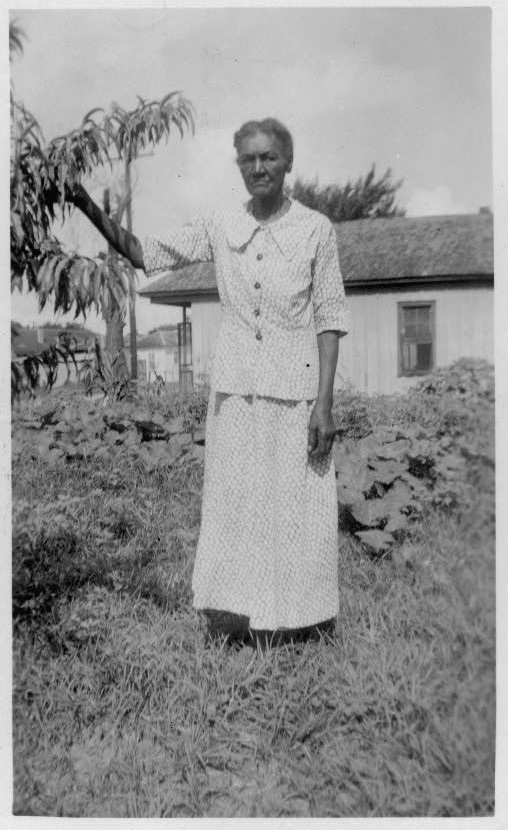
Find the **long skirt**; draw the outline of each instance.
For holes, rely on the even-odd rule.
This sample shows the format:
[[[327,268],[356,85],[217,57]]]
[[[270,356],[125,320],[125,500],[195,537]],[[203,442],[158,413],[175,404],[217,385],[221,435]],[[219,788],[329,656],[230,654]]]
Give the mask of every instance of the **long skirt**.
[[[221,393],[211,391],[206,428],[205,468],[201,528],[192,581],[194,607],[241,615],[252,630],[271,631],[306,628],[331,619],[338,613],[338,519],[334,469],[331,457],[317,461],[309,460],[307,453],[307,432],[313,401],[293,401]]]

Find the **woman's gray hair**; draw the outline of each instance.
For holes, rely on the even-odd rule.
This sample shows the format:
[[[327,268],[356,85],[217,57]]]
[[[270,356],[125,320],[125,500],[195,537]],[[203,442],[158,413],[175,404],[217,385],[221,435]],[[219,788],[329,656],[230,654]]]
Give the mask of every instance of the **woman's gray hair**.
[[[266,118],[260,121],[252,120],[244,123],[234,135],[233,145],[238,152],[241,141],[246,137],[254,134],[260,132],[266,135],[272,135],[276,137],[282,147],[282,152],[288,163],[292,164],[293,160],[293,140],[290,132],[281,122],[273,118]]]

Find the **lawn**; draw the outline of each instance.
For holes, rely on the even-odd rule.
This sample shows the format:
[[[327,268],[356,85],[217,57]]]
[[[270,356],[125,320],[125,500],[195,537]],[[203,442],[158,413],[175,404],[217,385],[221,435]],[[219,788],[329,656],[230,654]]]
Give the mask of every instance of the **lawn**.
[[[16,406],[13,416],[13,659],[14,811],[17,815],[112,817],[298,817],[490,816],[494,809],[495,679],[495,602],[494,435],[493,390],[480,370],[436,376],[433,388],[401,397],[369,398],[345,391],[336,400],[336,420],[353,442],[380,426],[419,424],[463,448],[465,464],[453,503],[427,503],[387,553],[373,554],[343,522],[339,552],[340,610],[334,635],[315,644],[305,643],[264,651],[205,642],[203,621],[191,608],[190,577],[199,528],[203,467],[202,452],[187,451],[158,466],[146,460],[155,442],[143,442],[137,456],[110,441],[108,452],[59,454],[46,443],[44,452],[33,451],[46,429],[33,426],[59,402],[50,396]],[[197,429],[205,408],[198,395],[190,402],[150,401],[151,411],[186,420],[186,429]],[[127,403],[114,409],[117,422],[129,411]]]

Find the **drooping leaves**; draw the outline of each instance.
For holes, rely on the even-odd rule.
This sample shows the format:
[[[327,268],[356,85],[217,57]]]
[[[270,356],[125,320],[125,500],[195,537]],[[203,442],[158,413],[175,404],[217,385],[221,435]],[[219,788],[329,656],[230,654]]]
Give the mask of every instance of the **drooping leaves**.
[[[176,130],[183,136],[185,131],[194,132],[193,105],[179,92],[172,92],[159,101],[145,101],[140,98],[137,108],[127,111],[114,102],[108,112],[98,106],[87,113],[77,129],[46,143],[37,120],[22,104],[11,100],[10,212],[11,288],[17,287],[21,290],[23,283],[38,293],[41,310],[51,297],[57,311],[66,312],[74,308],[76,316],[85,314],[92,304],[104,313],[124,306],[128,295],[125,260],[112,255],[102,262],[66,252],[51,230],[56,217],[69,215],[73,207],[67,199],[67,191],[83,177],[90,176],[97,166],[111,166],[115,158],[132,161],[146,148],[155,146]]]
[[[77,372],[78,368],[75,357],[75,352],[77,340],[64,330],[59,332],[56,343],[51,344],[39,354],[28,355],[24,359],[11,359],[11,400],[15,401],[25,392],[32,396],[40,388],[50,391],[56,383],[59,370],[63,365],[67,372],[67,381],[71,375],[71,363]]]

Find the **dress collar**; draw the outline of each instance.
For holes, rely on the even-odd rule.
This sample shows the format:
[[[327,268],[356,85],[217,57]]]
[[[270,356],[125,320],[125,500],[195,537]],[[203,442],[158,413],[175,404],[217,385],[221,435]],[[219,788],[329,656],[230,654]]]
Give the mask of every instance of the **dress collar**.
[[[246,202],[240,210],[230,214],[226,222],[226,233],[229,244],[234,248],[243,248],[261,228],[268,230],[284,256],[289,259],[294,255],[294,245],[287,230],[300,211],[300,204],[296,201],[290,198],[290,207],[281,217],[270,223],[262,223],[257,220],[249,209],[250,202]]]

